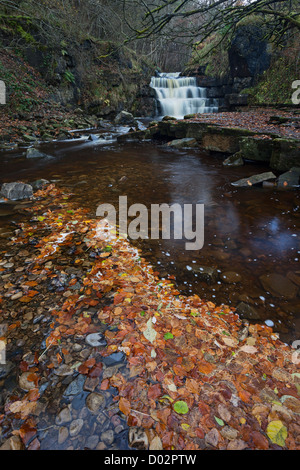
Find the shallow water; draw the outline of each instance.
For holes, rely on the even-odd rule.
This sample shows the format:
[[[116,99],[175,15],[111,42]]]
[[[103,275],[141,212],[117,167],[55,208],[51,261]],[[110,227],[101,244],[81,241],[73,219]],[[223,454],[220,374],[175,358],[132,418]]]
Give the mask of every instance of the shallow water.
[[[55,181],[72,192],[74,201],[81,205],[89,208],[94,216],[99,203],[111,203],[118,209],[119,196],[128,196],[128,206],[134,203],[145,204],[150,210],[150,205],[160,203],[205,204],[204,245],[201,250],[189,251],[185,249],[185,240],[138,240],[133,243],[142,248],[144,256],[162,276],[169,274],[176,276],[176,284],[181,292],[187,294],[196,293],[201,297],[219,304],[223,303],[236,307],[242,300],[255,308],[259,316],[258,321],[273,325],[284,341],[290,342],[300,338],[300,285],[297,294],[287,298],[275,292],[271,293],[263,287],[259,277],[265,274],[279,274],[288,279],[298,273],[300,279],[299,258],[300,253],[299,238],[299,191],[278,191],[259,187],[245,188],[234,188],[230,183],[244,177],[269,170],[266,166],[250,163],[238,168],[225,168],[222,164],[224,156],[207,154],[196,149],[173,150],[162,144],[107,141],[89,141],[79,140],[43,144],[41,150],[54,158],[27,160],[20,150],[0,153],[0,183],[21,180],[28,182],[41,178]],[[20,217],[13,209],[21,203],[0,203],[0,244],[5,243],[5,233],[13,230],[12,221],[18,221]],[[239,273],[238,282],[228,283],[221,280],[210,284],[199,279],[199,266],[215,267],[220,273],[229,272]]]

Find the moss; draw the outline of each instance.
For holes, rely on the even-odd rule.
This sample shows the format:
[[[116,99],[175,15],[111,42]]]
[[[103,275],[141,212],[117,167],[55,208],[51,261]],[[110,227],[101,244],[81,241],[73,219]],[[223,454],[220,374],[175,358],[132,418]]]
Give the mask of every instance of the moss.
[[[278,104],[284,104],[291,105],[293,90],[291,87],[292,81],[299,79],[299,72],[297,68],[297,55],[299,52],[299,48],[290,46],[280,53],[278,52],[272,60],[270,68],[264,72],[261,78],[255,86],[243,91],[248,94],[248,101],[250,105],[256,105],[267,104],[271,105]]]

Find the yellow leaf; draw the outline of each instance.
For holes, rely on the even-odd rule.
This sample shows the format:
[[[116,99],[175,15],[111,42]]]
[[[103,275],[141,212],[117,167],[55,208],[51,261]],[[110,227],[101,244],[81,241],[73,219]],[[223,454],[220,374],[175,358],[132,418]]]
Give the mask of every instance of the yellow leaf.
[[[267,427],[267,434],[269,438],[273,443],[283,447],[285,446],[285,440],[287,436],[287,429],[280,420],[275,420],[271,422],[270,422]]]

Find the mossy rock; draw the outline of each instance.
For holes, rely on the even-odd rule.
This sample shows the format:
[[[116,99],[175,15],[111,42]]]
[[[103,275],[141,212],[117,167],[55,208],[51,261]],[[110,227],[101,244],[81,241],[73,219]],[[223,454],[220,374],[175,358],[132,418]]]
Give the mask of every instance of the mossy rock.
[[[273,147],[273,139],[269,139],[249,137],[246,137],[240,140],[240,149],[242,153],[244,159],[265,162],[269,162],[271,158]]]
[[[300,140],[279,138],[274,140],[274,146],[271,157],[270,162],[270,167],[275,170],[282,171],[287,171],[293,167],[297,167],[300,166]]]

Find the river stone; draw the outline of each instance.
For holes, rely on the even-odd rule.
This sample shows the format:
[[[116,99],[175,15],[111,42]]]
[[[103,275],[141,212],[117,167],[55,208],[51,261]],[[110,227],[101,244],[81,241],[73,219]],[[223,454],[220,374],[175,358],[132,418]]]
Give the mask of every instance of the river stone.
[[[53,158],[49,155],[44,153],[33,147],[31,147],[27,149],[26,154],[26,158]]]
[[[109,446],[113,443],[114,439],[114,434],[112,430],[108,430],[104,432],[102,432],[100,437],[102,442],[106,445]]]
[[[292,282],[287,278],[279,274],[275,273],[267,274],[259,277],[261,283],[264,289],[269,292],[273,295],[277,297],[283,297],[288,299],[292,299],[296,297],[298,291],[298,287]]]
[[[31,183],[31,185],[34,191],[38,190],[43,188],[49,184],[51,183],[48,180],[44,179],[38,179],[40,180],[35,180],[35,181]]]
[[[235,182],[231,183],[232,186],[241,187],[250,187],[253,185],[258,184],[271,179],[276,179],[276,176],[272,173],[274,172],[266,172],[264,173],[263,173],[251,176],[250,177],[241,179]]]
[[[64,393],[64,396],[73,396],[78,394],[82,392],[83,390],[83,388],[86,378],[85,376],[80,374],[78,377],[69,384]]]
[[[71,437],[77,436],[80,432],[82,427],[83,427],[84,422],[83,419],[77,419],[72,421],[69,428],[69,432]]]
[[[72,418],[71,415],[69,408],[65,407],[67,408],[62,409],[59,413],[56,418],[56,424],[59,425],[61,425],[70,422]]]
[[[33,374],[30,372],[24,372],[19,378],[19,385],[23,390],[28,391],[35,388],[36,386],[34,382],[28,380],[28,376]]]
[[[105,397],[103,394],[93,392],[88,395],[86,399],[86,405],[89,410],[93,413],[98,412],[101,407],[103,408],[104,407],[106,402]]]
[[[88,344],[93,347],[107,346],[106,345],[107,343],[104,337],[101,333],[92,333],[87,336],[85,340],[87,344]]]
[[[216,269],[212,267],[206,266],[197,266],[197,269],[194,271],[197,272],[198,276],[199,279],[207,282],[208,283],[215,283],[218,279],[218,273]]]
[[[1,188],[1,195],[6,198],[12,200],[21,200],[31,198],[33,195],[33,189],[31,185],[20,182],[14,182],[10,183],[4,183]]]
[[[254,307],[244,302],[240,302],[237,306],[236,308],[236,312],[241,318],[245,318],[251,320],[258,320],[260,319],[260,315],[259,314]]]
[[[119,351],[119,352],[112,353],[111,355],[104,357],[103,358],[103,363],[107,366],[115,365],[120,363],[123,362],[126,356],[125,355],[123,352]]]
[[[59,428],[58,435],[58,444],[63,444],[65,442],[69,435],[69,431],[67,427],[66,427],[63,426]]]
[[[134,125],[136,122],[132,114],[128,112],[124,111],[122,111],[115,117],[114,122],[114,124],[120,125],[124,124],[125,125]]]
[[[241,278],[240,274],[237,273],[232,271],[228,271],[221,273],[220,278],[223,282],[230,284],[241,282]]]
[[[196,147],[197,145],[197,140],[194,138],[183,138],[181,139],[176,139],[172,141],[168,144],[169,147],[180,148],[192,147]]]
[[[19,436],[12,436],[4,442],[0,448],[0,450],[22,450],[24,449],[24,445],[21,440]]]
[[[241,152],[238,152],[230,156],[223,161],[223,166],[234,167],[238,166],[242,166],[244,165],[244,161],[241,155]]]

